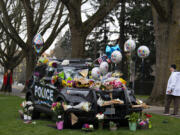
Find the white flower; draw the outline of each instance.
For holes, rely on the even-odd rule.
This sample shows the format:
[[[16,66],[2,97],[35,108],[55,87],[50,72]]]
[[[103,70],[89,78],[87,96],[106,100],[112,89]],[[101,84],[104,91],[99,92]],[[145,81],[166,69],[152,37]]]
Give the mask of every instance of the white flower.
[[[82,110],[86,111],[86,112],[90,111],[90,103],[88,102],[84,102],[82,106]]]
[[[92,129],[94,128],[93,125],[89,125],[89,128]]]
[[[96,118],[98,118],[98,120],[100,120],[104,119],[104,114],[98,114],[97,113]]]
[[[26,105],[26,101],[23,101],[22,103],[22,107],[25,107]]]
[[[30,111],[32,111],[34,108],[35,107],[31,106],[27,109]]]
[[[28,105],[32,105],[32,102],[31,101],[27,101],[26,104]]]
[[[61,115],[58,115],[58,119],[61,119],[62,118]]]

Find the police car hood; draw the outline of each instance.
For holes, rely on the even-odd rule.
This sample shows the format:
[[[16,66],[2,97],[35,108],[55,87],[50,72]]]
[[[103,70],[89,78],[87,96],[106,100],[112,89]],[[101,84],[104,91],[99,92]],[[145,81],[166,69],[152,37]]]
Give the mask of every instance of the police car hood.
[[[62,90],[61,94],[65,97],[65,101],[71,104],[77,104],[81,102],[93,102],[94,98],[93,100],[93,94],[91,89],[86,89],[72,88],[68,88],[63,90]]]

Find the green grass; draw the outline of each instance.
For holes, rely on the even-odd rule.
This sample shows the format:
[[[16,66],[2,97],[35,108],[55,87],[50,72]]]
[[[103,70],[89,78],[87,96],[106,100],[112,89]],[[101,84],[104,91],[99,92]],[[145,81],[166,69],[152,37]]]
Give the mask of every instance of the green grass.
[[[120,127],[117,131],[101,130],[95,130],[94,132],[88,133],[83,132],[80,130],[74,130],[66,129],[62,131],[59,131],[53,128],[46,126],[49,124],[54,124],[54,122],[46,119],[36,120],[36,124],[24,124],[22,120],[21,120],[19,116],[18,111],[20,109],[20,105],[23,100],[21,98],[13,96],[6,96],[0,95],[0,135],[15,135],[13,134],[22,135],[60,135],[58,134],[65,135],[82,135],[86,134],[93,135],[140,135],[180,135],[180,126],[179,128],[180,119],[164,116],[154,115],[153,113],[152,121],[152,125],[153,125],[152,129],[142,130],[137,130],[136,132],[132,132],[128,130],[128,127]],[[168,123],[163,123],[163,121],[165,121]]]
[[[135,95],[135,97],[144,101],[146,101],[149,97],[149,95]]]

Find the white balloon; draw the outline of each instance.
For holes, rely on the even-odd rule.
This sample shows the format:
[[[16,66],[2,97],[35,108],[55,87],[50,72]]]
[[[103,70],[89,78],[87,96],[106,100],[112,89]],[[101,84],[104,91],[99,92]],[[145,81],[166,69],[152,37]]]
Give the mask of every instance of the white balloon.
[[[100,69],[98,67],[94,67],[96,68],[93,68],[91,74],[94,80],[95,79],[99,79],[100,77]]]
[[[120,62],[122,59],[122,55],[120,51],[114,51],[111,55],[111,61],[116,64]]]
[[[109,66],[107,62],[102,62],[100,65],[100,71],[104,76],[108,71]]]
[[[130,39],[127,40],[124,45],[124,51],[127,52],[131,52],[135,50],[136,46],[135,41],[130,38]]]
[[[140,46],[137,51],[139,57],[141,58],[145,58],[149,56],[150,52],[149,48],[146,46]]]

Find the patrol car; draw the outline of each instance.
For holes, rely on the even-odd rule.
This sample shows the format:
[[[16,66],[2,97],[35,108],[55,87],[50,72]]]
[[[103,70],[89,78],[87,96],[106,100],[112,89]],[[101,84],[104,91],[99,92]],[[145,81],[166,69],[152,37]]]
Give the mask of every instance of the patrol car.
[[[103,90],[105,91],[90,89],[92,88],[78,88],[62,87],[56,84],[53,85],[51,82],[52,77],[55,72],[59,72],[63,71],[66,73],[65,76],[68,76],[68,71],[73,71],[73,75],[77,75],[77,71],[84,69],[88,69],[90,68],[85,60],[70,60],[68,65],[61,66],[62,60],[56,60],[58,63],[56,67],[51,67],[45,64],[40,65],[35,68],[35,71],[32,77],[27,84],[26,100],[32,101],[35,108],[33,114],[33,118],[38,118],[42,112],[54,115],[51,110],[51,106],[53,102],[65,102],[70,105],[76,105],[82,102],[91,102],[91,110],[87,112],[85,111],[73,108],[64,111],[64,126],[70,128],[74,126],[71,122],[71,113],[75,114],[78,118],[78,125],[82,125],[84,123],[93,123],[97,122],[96,113],[104,113],[106,117],[105,116],[105,121],[114,121],[120,124],[124,124],[124,121],[128,122],[125,118],[126,115],[132,112],[142,112],[142,107],[136,108],[131,107],[136,104],[136,99],[134,95],[133,90],[129,90],[115,89],[113,91]],[[111,99],[119,99],[124,101],[124,104],[118,104],[103,106],[98,105],[98,100],[101,96],[101,100],[108,101]]]

